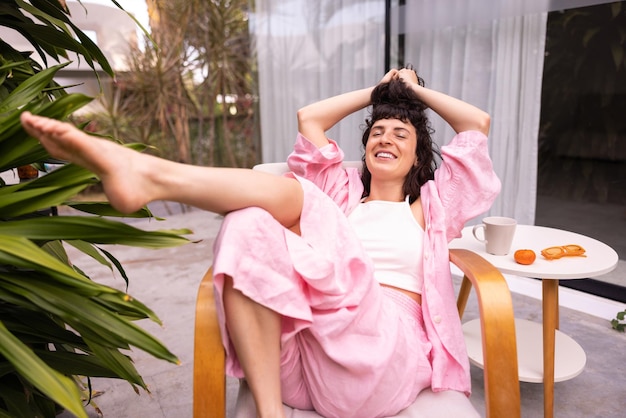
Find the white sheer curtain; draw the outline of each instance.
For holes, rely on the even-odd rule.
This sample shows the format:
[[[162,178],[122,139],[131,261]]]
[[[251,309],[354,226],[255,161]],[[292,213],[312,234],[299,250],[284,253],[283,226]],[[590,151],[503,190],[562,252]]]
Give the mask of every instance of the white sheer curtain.
[[[489,214],[514,217],[521,223],[534,224],[536,193],[537,161],[537,140],[539,124],[543,62],[547,12],[535,12],[542,9],[539,1],[525,3],[526,9],[519,1],[459,0],[421,0],[407,2],[404,12],[406,35],[406,62],[414,65],[429,87],[459,98],[488,111],[492,118],[490,138],[490,151],[496,171],[503,184],[502,192],[490,210]],[[440,145],[449,141],[455,133],[441,119],[433,115],[436,142]]]
[[[548,0],[519,1],[512,0],[411,0],[393,20],[395,30],[405,32],[405,63],[412,63],[430,87],[470,102],[488,111],[492,115],[491,153],[497,172],[503,183],[502,192],[489,213],[515,217],[521,223],[534,224],[537,166],[537,136],[539,121],[543,57]],[[296,112],[299,107],[320,99],[376,83],[384,73],[384,34],[385,0],[257,0],[250,21],[258,59],[259,91],[261,102],[262,157],[264,162],[284,161],[291,150],[297,129]],[[350,117],[331,132],[330,137],[337,140],[349,159],[359,159],[361,155],[360,136],[362,124],[368,113],[364,111]],[[439,144],[448,142],[454,134],[442,121],[434,118],[435,138]]]
[[[255,9],[250,18],[250,24],[257,54],[261,120],[263,162],[273,162],[284,161],[291,150],[297,133],[296,110],[309,103],[344,92],[373,85],[384,75],[384,34],[385,0],[255,0]],[[346,159],[360,159],[361,151],[360,141],[362,124],[368,113],[362,111],[346,119],[329,133],[330,137],[337,140],[346,153]]]
[[[502,192],[489,213],[515,217],[520,223],[533,224],[535,215],[537,164],[537,140],[540,112],[541,89],[547,17],[549,11],[609,2],[603,0],[411,0],[400,9],[396,5],[392,19],[393,37],[403,32],[405,39],[405,63],[412,63],[430,87],[470,102],[488,111],[492,117],[490,151],[497,172],[503,183]],[[384,73],[384,34],[385,0],[255,0],[255,8],[250,21],[258,57],[259,91],[261,99],[262,153],[264,162],[283,161],[291,150],[296,133],[296,110],[306,104],[335,94],[375,84]],[[344,150],[348,159],[359,159],[361,154],[360,137],[362,122],[368,116],[364,111],[349,118],[330,134]],[[453,134],[443,121],[434,118],[435,140],[440,144],[449,141]]]

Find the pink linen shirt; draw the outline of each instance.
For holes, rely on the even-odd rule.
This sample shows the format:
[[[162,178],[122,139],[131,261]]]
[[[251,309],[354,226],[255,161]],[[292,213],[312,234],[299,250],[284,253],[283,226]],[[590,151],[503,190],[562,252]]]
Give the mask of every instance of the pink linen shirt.
[[[448,243],[453,239],[461,236],[461,231],[467,221],[487,211],[499,193],[501,185],[494,171],[488,154],[487,137],[478,131],[466,131],[456,135],[449,144],[441,147],[442,163],[435,173],[434,179],[421,186],[421,197],[425,221],[423,274],[424,288],[422,295],[422,309],[427,336],[432,345],[432,386],[433,391],[456,390],[470,394],[469,363],[457,309],[449,262]],[[332,139],[329,145],[319,149],[299,133],[293,152],[287,160],[290,170],[297,176],[306,178],[331,197],[346,215],[359,203],[364,190],[358,169],[342,167],[343,152]]]

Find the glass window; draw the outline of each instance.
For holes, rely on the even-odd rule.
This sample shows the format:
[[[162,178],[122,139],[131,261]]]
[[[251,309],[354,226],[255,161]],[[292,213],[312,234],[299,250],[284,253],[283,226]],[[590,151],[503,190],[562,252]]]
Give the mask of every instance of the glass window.
[[[550,12],[548,18],[542,88],[541,118],[539,136],[536,224],[566,229],[599,239],[616,250],[620,258],[618,268],[611,273],[591,280],[562,281],[562,285],[576,288],[626,303],[626,196],[626,38],[623,33],[626,26],[626,1]]]
[[[477,0],[471,3],[475,10],[467,2],[450,0],[419,4],[397,0],[386,0],[388,18],[385,63],[389,68],[403,65],[407,59],[424,71],[424,61],[416,50],[434,43],[431,33],[438,31],[442,41],[433,48],[436,65],[429,75],[439,81],[453,70],[478,68],[485,73],[494,67],[500,72],[485,85],[491,85],[513,73],[522,74],[509,83],[500,83],[495,91],[479,88],[482,77],[469,73],[447,85],[443,84],[442,90],[459,97],[453,90],[464,92],[477,91],[488,99],[487,107],[480,103],[480,97],[471,97],[470,102],[489,110],[492,115],[492,133],[509,146],[502,154],[491,149],[494,165],[514,154],[519,157],[518,165],[508,164],[501,174],[505,188],[501,196],[504,203],[497,211],[522,219],[515,211],[524,203],[535,209],[527,218],[538,225],[565,229],[598,239],[615,249],[620,258],[618,267],[610,274],[585,280],[563,280],[560,284],[626,303],[626,1],[582,0],[553,0],[538,2],[499,1],[497,8],[490,2]],[[479,29],[490,26],[495,29],[483,37],[489,53],[481,55],[472,49],[473,41],[480,42]],[[521,118],[540,107],[539,131],[523,139],[519,132],[536,129],[537,117]],[[516,47],[531,52],[524,54],[518,52],[519,61],[489,61],[494,56],[514,56]],[[531,106],[516,113],[502,113],[502,102],[509,106]],[[533,186],[515,196],[515,185]],[[508,128],[494,134],[496,123],[506,124]],[[536,21],[526,17],[543,16],[540,29]],[[499,104],[493,99],[505,94],[506,98]],[[509,126],[522,125],[518,131],[508,130]],[[523,148],[531,140],[535,149]],[[536,74],[527,70],[532,67],[538,68]],[[515,177],[510,175],[513,169],[518,170]],[[543,51],[543,63],[538,62]],[[463,57],[454,61],[448,58]],[[516,207],[513,212],[507,205]],[[524,94],[517,94],[525,87]]]

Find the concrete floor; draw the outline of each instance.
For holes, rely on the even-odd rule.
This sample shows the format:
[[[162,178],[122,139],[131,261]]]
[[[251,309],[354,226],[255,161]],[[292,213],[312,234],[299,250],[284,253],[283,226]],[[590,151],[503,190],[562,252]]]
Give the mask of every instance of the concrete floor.
[[[626,334],[618,332],[612,329],[608,320],[582,313],[579,311],[560,307],[560,330],[571,337],[581,345],[587,356],[587,363],[582,373],[575,378],[555,384],[555,417],[572,418],[616,418],[626,416],[626,390],[623,386],[626,382],[626,363],[623,358],[626,347]],[[543,384],[521,382],[522,417],[533,418],[543,416]],[[541,304],[539,300],[512,293],[515,317],[541,322]],[[472,383],[474,392],[472,398],[475,406],[482,412],[484,411],[483,375],[481,370],[472,365]],[[477,316],[477,312],[475,302],[464,316],[464,321]]]
[[[126,382],[109,379],[93,379],[93,388],[101,393],[94,400],[106,417],[121,418],[164,417],[183,418],[192,416],[193,331],[195,300],[198,285],[204,273],[211,263],[213,239],[218,230],[221,220],[215,215],[197,210],[169,216],[168,211],[177,212],[180,208],[174,204],[158,209],[156,213],[168,217],[166,221],[134,221],[136,225],[149,229],[191,228],[194,232],[191,238],[200,242],[173,249],[155,250],[128,248],[110,248],[111,252],[122,262],[130,278],[129,293],[152,308],[164,323],[163,327],[144,321],[141,325],[162,341],[179,356],[182,363],[179,367],[156,359],[140,351],[130,353],[151,391],[137,395]],[[571,380],[557,383],[555,387],[555,416],[567,418],[599,418],[622,417],[626,415],[626,364],[624,360],[626,334],[612,330],[608,320],[565,308],[561,308],[561,330],[576,340],[587,354],[587,364],[583,373]],[[521,383],[523,417],[534,418],[543,416],[543,388],[541,384]],[[124,281],[79,253],[72,253],[73,261],[97,281],[123,289]],[[516,317],[541,322],[540,300],[513,293]],[[472,365],[473,394],[471,400],[480,411],[484,411],[482,370]],[[237,390],[237,381],[228,379],[228,403],[230,412]],[[475,300],[471,295],[464,319],[468,320],[477,316]],[[88,408],[91,417],[99,416],[92,409]],[[69,413],[61,418],[70,418]]]

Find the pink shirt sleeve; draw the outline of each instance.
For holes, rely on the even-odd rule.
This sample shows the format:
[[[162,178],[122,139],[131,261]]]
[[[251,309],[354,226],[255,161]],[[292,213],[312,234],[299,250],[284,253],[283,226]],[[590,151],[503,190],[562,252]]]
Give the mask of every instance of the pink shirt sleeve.
[[[466,131],[456,135],[448,145],[442,146],[441,151],[443,159],[440,167],[435,173],[435,183],[439,194],[439,198],[445,214],[446,233],[448,241],[460,236],[461,231],[467,221],[489,210],[500,191],[501,184],[493,169],[492,161],[489,156],[486,136],[479,131]]]
[[[363,188],[358,170],[353,168],[342,168],[344,154],[335,141],[329,140],[329,145],[319,148],[299,133],[293,151],[288,157],[287,162],[290,170],[296,175],[312,182],[333,200],[346,214],[361,199]]]
[[[462,331],[455,303],[456,299],[455,292],[452,284],[447,246],[452,239],[459,236],[465,222],[489,209],[500,190],[500,182],[495,174],[489,157],[486,136],[476,130],[458,133],[449,144],[441,147],[442,162],[436,171],[434,181],[427,182],[421,189],[422,203],[427,224],[427,236],[425,240],[424,278],[425,286],[422,296],[422,304],[425,325],[430,340],[433,345],[432,358],[433,365],[432,386],[435,391],[450,389],[460,390],[469,394],[470,390],[469,364]]]

